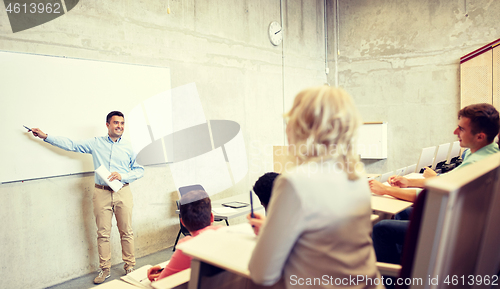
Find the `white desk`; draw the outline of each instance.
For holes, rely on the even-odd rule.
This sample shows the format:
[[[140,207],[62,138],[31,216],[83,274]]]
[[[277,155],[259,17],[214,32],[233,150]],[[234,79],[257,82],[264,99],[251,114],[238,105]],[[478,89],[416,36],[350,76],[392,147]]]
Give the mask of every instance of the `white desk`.
[[[249,204],[248,206],[240,208],[234,209],[234,211],[226,213],[214,213],[214,217],[226,220],[244,215],[249,214],[251,210],[249,192],[241,194],[222,199],[217,200],[212,202],[212,210],[219,208],[226,208],[222,204],[236,201]],[[253,194],[253,203],[254,211],[260,211],[265,209],[261,204],[259,199],[255,193],[251,193]]]
[[[381,174],[366,174],[366,177],[371,180],[371,179],[375,179],[381,176]]]
[[[372,208],[375,212],[381,213],[380,215],[382,219],[389,218],[394,215],[400,212],[413,205],[413,202],[406,201],[394,198],[394,197],[386,195],[378,195],[372,194],[371,202]],[[422,174],[416,173],[412,173],[404,177],[411,179],[423,178]],[[382,184],[389,186],[390,185],[386,182]],[[410,189],[416,189],[414,188],[407,188]]]
[[[372,195],[371,202],[372,210],[382,213],[387,214],[393,215],[398,213],[413,205],[413,203],[411,202],[400,200],[386,195],[382,196],[378,195]]]
[[[372,225],[376,224],[379,220],[380,218],[381,217],[375,214],[372,214],[370,220],[371,218],[371,221]]]
[[[216,221],[225,220],[226,224],[229,225],[228,221],[229,219],[249,214],[251,212],[250,201],[249,193],[240,194],[226,198],[217,200],[211,202],[213,214]],[[225,209],[226,207],[221,204],[232,202],[236,202],[235,201],[249,204],[248,206],[240,208],[234,208],[229,212],[220,213],[213,211],[216,210],[221,208]],[[264,213],[264,207],[262,206],[258,197],[255,193],[252,192],[253,198],[253,204],[254,212],[260,211],[260,213]],[[181,213],[177,208],[176,213],[177,214]]]
[[[418,173],[410,173],[410,174],[403,176],[409,179],[422,179],[424,178],[423,175],[424,174]]]
[[[187,269],[185,270],[184,270],[164,278],[155,282],[151,283],[152,287],[156,289],[169,289],[174,288],[178,289],[183,288],[187,288],[187,287],[191,273],[191,269]]]

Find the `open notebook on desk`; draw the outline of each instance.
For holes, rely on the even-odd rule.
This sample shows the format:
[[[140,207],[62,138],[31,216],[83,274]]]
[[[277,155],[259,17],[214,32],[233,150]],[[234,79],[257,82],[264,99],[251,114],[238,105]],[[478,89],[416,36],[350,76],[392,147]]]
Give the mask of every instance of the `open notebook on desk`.
[[[148,279],[147,272],[149,268],[154,267],[151,265],[145,265],[124,276],[120,277],[122,280],[133,285],[137,287],[144,288],[153,288],[151,285],[151,281]],[[161,268],[163,268],[170,262],[168,261],[158,264]]]

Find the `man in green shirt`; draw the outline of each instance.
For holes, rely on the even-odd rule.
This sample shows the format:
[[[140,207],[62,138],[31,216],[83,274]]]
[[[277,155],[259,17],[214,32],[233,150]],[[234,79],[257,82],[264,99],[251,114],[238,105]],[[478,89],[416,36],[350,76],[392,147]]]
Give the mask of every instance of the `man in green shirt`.
[[[468,106],[459,111],[458,116],[459,121],[454,133],[458,138],[462,147],[470,148],[465,154],[463,163],[455,169],[459,169],[465,166],[483,159],[495,153],[499,152],[498,144],[494,142],[495,136],[499,134],[500,120],[498,111],[491,105],[482,103]],[[402,248],[409,223],[408,212],[404,214],[399,214],[395,216],[395,220],[382,220],[373,227],[372,237],[376,255],[379,262],[395,263],[400,263]],[[413,201],[415,200],[419,189],[404,189],[408,187],[424,188],[425,179],[409,179],[399,176],[392,176],[388,181],[391,186],[387,186],[380,183],[370,182],[371,191],[377,194],[388,194],[398,198]]]
[[[458,126],[453,133],[458,136],[461,147],[470,148],[466,152],[462,164],[454,169],[458,169],[467,165],[478,161],[492,154],[499,152],[499,147],[494,141],[495,136],[499,134],[499,113],[491,104],[481,103],[467,106],[458,112]],[[409,179],[402,176],[391,176],[388,180],[389,186],[384,185],[379,182],[374,180],[370,181],[370,188],[373,193],[379,195],[390,195],[396,198],[414,202],[417,195],[421,190],[415,189],[406,189],[409,188],[423,188],[428,177],[423,179]]]

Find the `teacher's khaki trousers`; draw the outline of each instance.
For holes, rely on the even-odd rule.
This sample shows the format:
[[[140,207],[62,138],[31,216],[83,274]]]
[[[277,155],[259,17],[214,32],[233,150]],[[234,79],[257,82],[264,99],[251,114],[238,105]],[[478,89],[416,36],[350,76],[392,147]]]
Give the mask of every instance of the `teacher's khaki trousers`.
[[[111,268],[111,261],[110,237],[112,222],[112,217],[114,212],[121,240],[122,252],[122,258],[125,263],[127,268],[135,266],[134,246],[134,242],[132,226],[132,218],[133,198],[130,186],[125,186],[117,192],[96,188],[94,188],[93,205],[97,228],[97,238],[100,267],[102,269]]]

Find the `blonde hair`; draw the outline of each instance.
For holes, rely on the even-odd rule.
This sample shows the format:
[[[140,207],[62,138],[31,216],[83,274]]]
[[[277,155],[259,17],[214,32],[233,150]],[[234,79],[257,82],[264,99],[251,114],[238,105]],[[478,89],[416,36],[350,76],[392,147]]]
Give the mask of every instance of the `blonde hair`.
[[[291,147],[296,150],[294,154],[298,159],[299,163],[312,162],[332,158],[338,161],[350,180],[358,179],[363,171],[355,145],[358,128],[361,124],[361,119],[352,99],[343,89],[326,86],[307,88],[296,95],[292,109],[284,115],[288,120],[287,133]],[[361,165],[361,169],[355,168]]]

